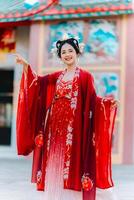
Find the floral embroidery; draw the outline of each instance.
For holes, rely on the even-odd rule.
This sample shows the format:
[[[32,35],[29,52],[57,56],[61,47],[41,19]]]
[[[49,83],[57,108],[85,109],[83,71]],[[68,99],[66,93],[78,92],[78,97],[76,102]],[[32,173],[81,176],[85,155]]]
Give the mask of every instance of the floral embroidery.
[[[37,173],[37,184],[40,184],[42,179],[42,173],[40,169]]]
[[[93,134],[92,141],[94,147],[95,145],[95,132],[93,132]]]
[[[48,129],[46,142],[47,148],[47,157],[49,156],[48,155],[51,150],[50,146],[54,144],[56,140],[55,141],[56,137],[63,137],[64,139],[64,162],[63,173],[64,185],[68,186],[67,185],[68,183],[69,173],[70,163],[72,147],[73,137],[73,125],[76,107],[77,107],[78,86],[78,81],[80,69],[76,68],[73,81],[68,81],[66,82],[62,81],[65,71],[62,72],[58,78],[56,84],[56,89],[54,97],[52,103],[51,108],[49,112],[48,123],[49,124]],[[57,99],[61,98],[60,99],[60,100]]]
[[[66,148],[64,164],[64,184],[67,184],[67,181],[69,177],[70,160],[71,156],[72,144],[73,136],[72,132],[73,130],[73,124],[75,113],[75,112],[77,105],[78,88],[78,82],[79,72],[80,72],[79,68],[76,68],[75,75],[72,86],[72,90],[70,106],[71,106],[72,113],[72,117],[70,119],[67,130],[66,139]]]
[[[76,108],[77,101],[77,97],[73,97],[75,98],[72,98],[71,104],[71,108],[74,109]]]
[[[72,145],[72,134],[70,133],[68,133],[67,136],[66,144],[68,145]]]
[[[58,98],[61,96],[64,96],[71,99],[72,87],[72,81],[71,80],[66,82],[62,81],[63,76],[60,76],[59,79],[61,79],[60,83],[58,79],[57,84],[58,82],[56,89],[57,90],[55,98],[59,97]]]
[[[85,173],[82,177],[81,182],[82,180],[82,186],[83,190],[88,191],[92,189],[93,185],[93,181],[89,178],[89,174],[87,173]]]
[[[50,148],[50,144],[51,134],[51,130],[49,128],[49,131],[47,143],[47,154]]]
[[[42,147],[44,143],[43,132],[41,130],[40,132],[35,138],[35,143],[37,147]]]

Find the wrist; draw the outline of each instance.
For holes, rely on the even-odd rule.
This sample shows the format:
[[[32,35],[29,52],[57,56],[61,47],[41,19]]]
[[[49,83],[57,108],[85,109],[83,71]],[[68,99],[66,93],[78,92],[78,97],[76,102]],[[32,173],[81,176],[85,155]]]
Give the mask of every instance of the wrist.
[[[26,72],[27,74],[29,64],[28,63],[24,63],[23,66],[25,74]]]

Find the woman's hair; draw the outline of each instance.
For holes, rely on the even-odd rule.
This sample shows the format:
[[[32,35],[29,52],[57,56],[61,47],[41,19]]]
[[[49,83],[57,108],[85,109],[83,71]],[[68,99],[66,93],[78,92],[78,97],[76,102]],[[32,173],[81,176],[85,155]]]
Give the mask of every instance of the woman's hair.
[[[57,52],[58,57],[61,58],[61,50],[62,46],[66,43],[70,44],[75,50],[76,52],[76,54],[81,54],[79,46],[78,40],[74,38],[68,38],[70,39],[63,40],[59,40],[56,42]]]

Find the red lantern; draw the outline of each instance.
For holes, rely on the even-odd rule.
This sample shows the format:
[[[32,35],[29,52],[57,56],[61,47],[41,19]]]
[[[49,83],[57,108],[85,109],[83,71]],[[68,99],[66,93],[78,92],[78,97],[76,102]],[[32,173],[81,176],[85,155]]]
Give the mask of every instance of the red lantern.
[[[13,32],[12,28],[11,30],[9,29],[10,30],[5,30],[4,34],[3,35],[4,40],[5,39],[9,39],[12,38]]]
[[[35,142],[36,146],[41,147],[43,146],[44,142],[43,134],[41,133],[35,137]]]

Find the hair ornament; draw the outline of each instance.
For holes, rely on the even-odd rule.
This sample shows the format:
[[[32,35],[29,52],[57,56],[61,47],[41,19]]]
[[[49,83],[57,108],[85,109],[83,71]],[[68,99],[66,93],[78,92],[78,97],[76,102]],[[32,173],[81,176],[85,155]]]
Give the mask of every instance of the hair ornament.
[[[81,53],[85,52],[84,51],[85,44],[83,43],[79,43],[80,54]]]
[[[51,52],[53,56],[56,56],[57,54],[57,50],[56,43],[55,41],[52,45],[52,47]]]
[[[56,56],[57,54],[57,48],[56,47],[51,49],[51,54],[52,52],[53,56]]]
[[[77,36],[75,36],[70,33],[63,33],[63,34],[60,40],[61,42],[65,40],[71,39],[72,38],[76,40],[77,41],[79,41],[81,39]]]
[[[80,43],[79,40],[80,42],[80,38],[77,36],[75,36],[70,33],[64,33],[61,38],[58,42],[59,43],[55,42],[54,42],[52,46],[53,48],[51,50],[51,54],[52,52],[53,56],[57,56],[58,49],[63,41],[67,40],[72,38],[74,43],[78,46],[79,46],[80,53],[83,53],[85,45],[84,43]]]
[[[61,39],[63,41],[69,39],[70,37],[68,33],[64,33]]]
[[[73,41],[77,46],[78,44],[78,43],[76,39],[74,37]]]

